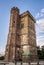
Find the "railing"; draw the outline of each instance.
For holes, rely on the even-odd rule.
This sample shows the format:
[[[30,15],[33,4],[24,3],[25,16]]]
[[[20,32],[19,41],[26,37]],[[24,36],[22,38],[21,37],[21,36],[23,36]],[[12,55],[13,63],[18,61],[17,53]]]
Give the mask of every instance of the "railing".
[[[19,61],[21,62],[17,61],[17,62],[12,63],[14,62],[0,62],[0,65],[44,65],[44,61],[40,61],[32,62],[23,62]]]
[[[4,65],[9,64],[9,62],[0,62],[0,65]]]
[[[15,65],[44,65],[44,60],[42,63],[37,61],[38,62],[24,62],[26,63],[22,62],[16,62]]]

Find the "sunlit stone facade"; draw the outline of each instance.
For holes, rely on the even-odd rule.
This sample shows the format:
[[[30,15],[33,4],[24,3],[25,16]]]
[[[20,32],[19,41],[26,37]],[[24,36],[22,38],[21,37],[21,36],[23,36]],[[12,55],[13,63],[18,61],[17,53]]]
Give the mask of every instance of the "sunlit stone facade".
[[[16,61],[14,60],[21,61],[19,60],[26,61],[36,59],[37,54],[36,41],[35,28],[35,20],[33,16],[31,15],[29,11],[27,11],[22,14],[19,13],[19,9],[17,7],[15,8],[14,6],[11,10],[10,18],[9,31],[8,35],[6,48],[5,55],[5,61]]]

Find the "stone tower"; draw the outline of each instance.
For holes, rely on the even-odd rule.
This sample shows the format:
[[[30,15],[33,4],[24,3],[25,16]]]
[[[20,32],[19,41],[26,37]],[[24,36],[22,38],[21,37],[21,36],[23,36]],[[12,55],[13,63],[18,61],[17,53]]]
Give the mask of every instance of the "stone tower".
[[[5,54],[5,60],[8,61],[16,61],[14,60],[21,61],[19,60],[28,61],[30,58],[31,60],[35,59],[36,59],[37,54],[36,41],[35,28],[35,20],[33,16],[31,15],[29,11],[24,12],[23,14],[19,14],[19,10],[16,6],[16,9],[14,6],[11,10],[10,21],[9,30],[7,42]],[[32,58],[33,59],[31,59],[31,58]]]
[[[12,61],[14,59],[15,55],[15,44],[17,43],[16,39],[17,35],[16,37],[17,33],[18,22],[17,24],[18,21],[19,23],[19,10],[16,6],[16,9],[14,6],[11,10],[10,20],[9,31],[7,42],[5,55],[5,60],[8,61]]]

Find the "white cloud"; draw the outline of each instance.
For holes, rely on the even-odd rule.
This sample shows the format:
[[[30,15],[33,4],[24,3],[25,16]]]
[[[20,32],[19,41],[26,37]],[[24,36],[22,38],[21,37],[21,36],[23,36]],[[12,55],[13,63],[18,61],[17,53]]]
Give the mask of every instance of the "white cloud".
[[[36,18],[38,18],[40,15],[38,12],[35,17]]]
[[[44,8],[43,8],[36,14],[35,18],[37,19],[44,16]]]
[[[44,40],[37,40],[37,45],[39,46],[43,46],[44,44]]]
[[[40,12],[44,13],[44,8],[40,10],[42,11]]]
[[[43,31],[44,29],[44,19],[39,19],[41,20],[37,20],[37,22],[39,26],[40,31]]]
[[[5,55],[5,52],[0,50],[0,56],[1,56]]]
[[[36,35],[37,39],[37,45],[41,45],[40,46],[44,45],[44,19],[39,19],[41,20],[37,20],[36,23],[36,34],[37,36]]]
[[[43,17],[44,15],[44,13],[42,13],[41,12],[40,17]]]

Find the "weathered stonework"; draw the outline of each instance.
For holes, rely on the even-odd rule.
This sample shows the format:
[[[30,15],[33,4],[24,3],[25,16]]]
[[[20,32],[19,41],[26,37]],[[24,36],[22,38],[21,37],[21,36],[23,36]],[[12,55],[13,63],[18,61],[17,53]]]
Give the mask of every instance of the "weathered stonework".
[[[19,14],[19,10],[16,6],[16,9],[14,6],[11,10],[10,21],[9,30],[7,42],[5,54],[5,61],[12,61],[19,60],[28,61],[29,59],[34,60],[32,59],[36,59],[37,54],[36,41],[35,28],[35,20],[33,16],[31,15],[29,11],[24,12],[23,14]],[[25,55],[26,52],[30,52],[30,55],[26,56],[28,55]]]

